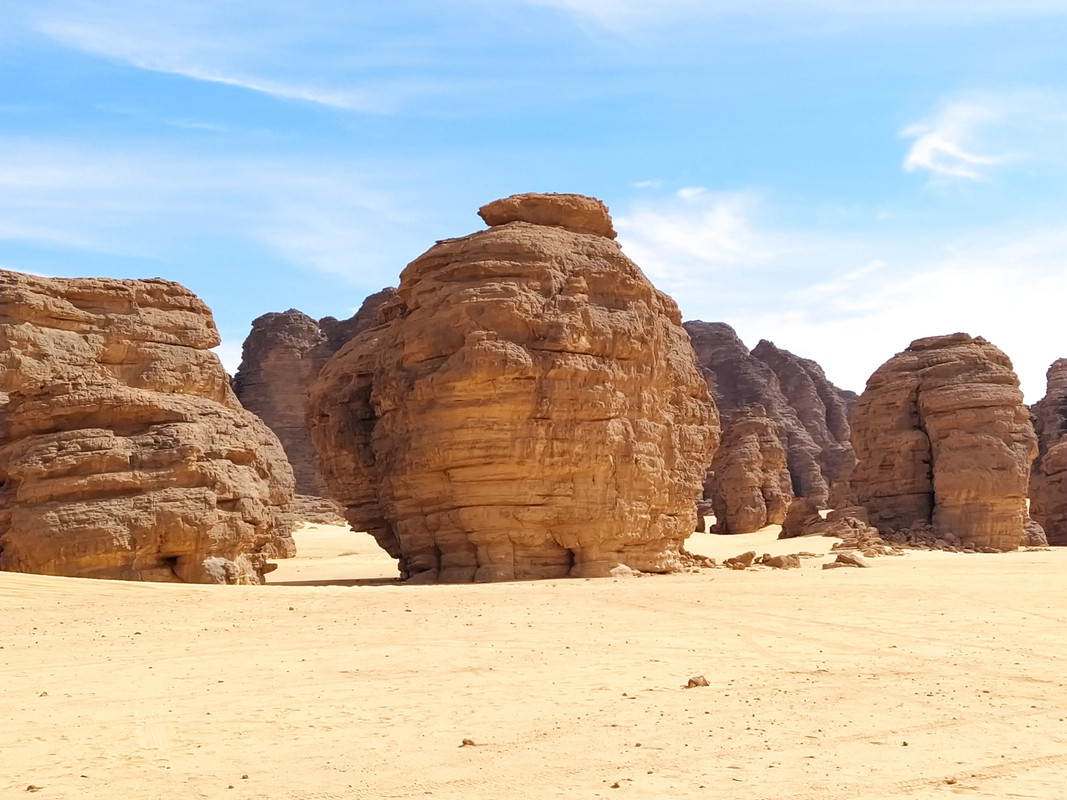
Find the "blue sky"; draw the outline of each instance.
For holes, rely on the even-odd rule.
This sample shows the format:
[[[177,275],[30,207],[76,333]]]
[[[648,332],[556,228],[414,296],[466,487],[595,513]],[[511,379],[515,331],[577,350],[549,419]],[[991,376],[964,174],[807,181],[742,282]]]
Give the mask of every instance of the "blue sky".
[[[521,191],[569,191],[598,196],[611,208],[624,250],[681,306],[684,318],[728,321],[751,348],[761,337],[821,363],[836,384],[859,391],[872,370],[917,337],[962,330],[987,337],[1012,357],[1030,402],[1043,395],[1046,366],[1067,353],[1064,319],[1067,261],[1067,0],[783,1],[491,0],[372,3],[357,2],[6,0],[0,6],[0,267],[57,276],[164,277],[182,282],[210,303],[224,341],[219,354],[232,372],[253,317],[294,307],[316,316],[349,316],[367,294],[395,283],[402,267],[438,240],[479,230],[479,205]]]

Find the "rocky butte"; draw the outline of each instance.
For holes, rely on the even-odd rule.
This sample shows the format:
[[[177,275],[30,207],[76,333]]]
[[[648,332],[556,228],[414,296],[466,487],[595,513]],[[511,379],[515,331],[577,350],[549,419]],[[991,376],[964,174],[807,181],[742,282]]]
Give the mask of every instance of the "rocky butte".
[[[771,368],[778,379],[781,392],[818,449],[817,461],[824,479],[830,487],[849,480],[856,460],[851,443],[850,416],[858,397],[852,392],[840,389],[828,380],[821,366],[813,360],[799,357],[767,340],[761,340],[750,353]]]
[[[826,506],[829,494],[829,485],[820,466],[821,449],[812,438],[783,393],[777,376],[772,368],[752,354],[729,325],[719,322],[688,321],[683,324],[691,338],[701,372],[707,382],[725,426],[742,407],[759,405],[765,409],[767,417],[772,420],[785,451],[793,496],[809,497],[821,506]]]
[[[743,533],[754,532],[769,524],[782,524],[793,496],[786,461],[786,453],[777,434],[776,427],[761,405],[739,408],[724,428],[720,445],[711,466],[706,496],[710,496],[716,521],[714,533]]]
[[[1031,408],[1038,439],[1038,456],[1033,465],[1030,483],[1030,515],[1043,527],[1049,544],[1062,546],[1067,544],[1067,359],[1058,359],[1047,370],[1047,394]]]
[[[65,576],[210,583],[261,583],[273,557],[290,557],[294,552],[288,508],[293,494],[293,475],[277,439],[259,419],[240,407],[218,358],[209,350],[220,342],[209,309],[182,285],[162,280],[53,279],[0,271],[0,404],[0,569]]]
[[[298,495],[324,497],[324,488],[317,456],[312,445],[307,425],[307,389],[325,363],[343,344],[372,323],[379,307],[395,293],[394,289],[384,289],[367,298],[358,312],[346,321],[328,317],[317,321],[295,309],[280,313],[264,314],[253,321],[251,332],[243,344],[242,361],[233,381],[233,388],[242,405],[262,419],[277,435],[293,468]]]
[[[479,211],[490,229],[438,243],[404,269],[396,296],[380,309],[377,325],[353,338],[325,366],[309,391],[311,432],[329,487],[355,529],[369,531],[399,563],[402,577],[410,580],[452,582],[599,576],[628,571],[666,572],[680,568],[684,541],[694,529],[694,506],[719,437],[718,420],[673,300],[657,290],[618,246],[607,209],[597,200],[577,195],[527,194],[490,203]]]
[[[852,439],[858,461],[851,481],[859,503],[867,508],[870,523],[884,533],[925,525],[975,547],[1003,550],[1015,550],[1022,540],[1030,465],[1037,451],[1035,435],[1009,358],[985,339],[958,333],[916,340],[874,372],[859,399],[852,420]]]

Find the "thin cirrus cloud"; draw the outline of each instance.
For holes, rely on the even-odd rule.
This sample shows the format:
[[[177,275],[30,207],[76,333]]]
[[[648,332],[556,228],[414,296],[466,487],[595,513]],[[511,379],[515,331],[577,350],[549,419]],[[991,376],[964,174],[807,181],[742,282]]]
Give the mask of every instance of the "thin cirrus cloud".
[[[167,261],[189,244],[190,233],[269,253],[285,264],[335,275],[376,288],[413,254],[394,251],[380,242],[410,241],[411,212],[401,187],[402,168],[331,159],[224,156],[210,157],[150,147],[136,150],[0,139],[0,240],[54,249]]]
[[[339,110],[373,113],[383,113],[391,110],[394,102],[388,92],[314,86],[253,74],[227,63],[234,55],[224,55],[225,48],[208,36],[179,26],[125,27],[57,19],[38,23],[38,31],[54,41],[78,51],[118,61],[144,70],[180,76],[199,81],[235,87],[281,99],[305,102]]]
[[[978,3],[968,0],[873,0],[864,3],[849,0],[665,0],[523,0],[525,4],[559,9],[579,19],[616,32],[629,32],[652,26],[672,26],[680,21],[711,20],[727,18],[746,19],[762,25],[775,20],[794,23],[798,20],[851,25],[877,24],[894,21],[911,25],[953,25],[993,19],[1067,16],[1067,4],[1061,0],[990,0]],[[792,34],[821,30],[817,25],[808,29],[792,27]]]
[[[677,197],[662,200],[658,209],[645,200],[616,219],[624,249],[649,275],[656,284],[678,300],[684,318],[724,321],[732,325],[750,348],[762,337],[821,364],[832,381],[845,388],[861,390],[873,370],[916,337],[963,331],[988,338],[1012,358],[1029,403],[1044,395],[1044,372],[1052,361],[1062,356],[1059,305],[1063,287],[1062,265],[1067,262],[1067,225],[1023,227],[1014,222],[996,230],[966,230],[948,234],[924,233],[902,239],[868,231],[859,233],[814,233],[772,225],[758,195],[707,192],[695,200],[679,202]],[[1015,309],[1027,308],[1028,325],[1019,326]]]

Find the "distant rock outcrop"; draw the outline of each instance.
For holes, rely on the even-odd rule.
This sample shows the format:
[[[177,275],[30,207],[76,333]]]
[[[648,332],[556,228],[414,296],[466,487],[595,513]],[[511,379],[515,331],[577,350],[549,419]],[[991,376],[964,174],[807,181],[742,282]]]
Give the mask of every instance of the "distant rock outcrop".
[[[785,451],[778,437],[776,425],[767,415],[762,406],[747,406],[737,410],[724,428],[721,443],[711,466],[710,495],[716,520],[714,533],[753,533],[768,524],[782,524],[792,496]]]
[[[297,493],[306,496],[323,496],[324,490],[317,456],[312,445],[307,425],[307,389],[328,359],[346,342],[372,323],[379,307],[395,293],[395,289],[385,289],[367,298],[358,312],[346,321],[328,317],[316,321],[298,310],[264,314],[252,322],[252,329],[243,346],[242,362],[233,380],[233,388],[242,405],[262,419],[279,438],[294,472]]]
[[[1038,456],[1034,463],[1030,481],[1030,514],[1044,529],[1049,545],[1067,546],[1067,359],[1057,359],[1047,371],[1047,390],[1045,396],[1031,407],[1031,411],[1038,439]]]
[[[807,431],[782,391],[777,377],[771,367],[752,354],[729,325],[719,322],[687,321],[684,326],[691,339],[701,371],[707,382],[725,426],[742,406],[761,405],[777,426],[779,437],[784,444],[793,495],[807,497],[824,507],[828,499],[829,487],[820,467],[820,449]]]
[[[673,301],[656,289],[610,237],[611,220],[600,201],[571,195],[523,195],[481,209],[490,229],[437,244],[404,269],[396,297],[383,306],[376,325],[351,340],[327,363],[310,390],[310,429],[328,484],[355,528],[369,531],[399,562],[402,576],[411,580],[461,582],[573,576],[606,576],[619,566],[660,573],[680,567],[683,542],[694,529],[694,505],[718,439],[718,421]]]
[[[182,285],[161,280],[51,279],[0,271],[0,389],[8,398],[0,413],[0,569],[66,576],[213,583],[260,583],[273,566],[266,559],[294,555],[289,508],[293,493],[293,476],[278,440],[260,420],[240,407],[217,356],[208,349],[220,343],[209,309]]]
[[[854,393],[841,391],[827,379],[822,368],[814,361],[796,356],[766,340],[761,340],[750,354],[769,366],[777,376],[782,394],[819,450],[817,458],[823,477],[829,486],[848,480],[856,462],[850,439],[850,404],[854,404],[856,397]]]
[[[965,545],[1002,550],[1016,549],[1021,541],[1026,514],[1027,482],[1037,443],[1009,357],[984,339],[960,333],[917,340],[878,369],[869,380],[852,417],[852,437],[858,461],[851,483],[860,504],[867,508],[871,524],[884,533],[930,524],[939,534],[951,534]]]

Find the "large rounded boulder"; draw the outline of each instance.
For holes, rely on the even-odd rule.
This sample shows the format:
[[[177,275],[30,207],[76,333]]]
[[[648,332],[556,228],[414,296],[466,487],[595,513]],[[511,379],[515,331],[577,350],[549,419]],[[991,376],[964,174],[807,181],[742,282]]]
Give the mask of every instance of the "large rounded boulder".
[[[369,531],[399,562],[402,576],[410,580],[459,582],[604,575],[621,566],[652,573],[678,569],[684,540],[694,529],[695,504],[718,440],[718,419],[674,301],[656,289],[617,245],[607,210],[600,201],[576,195],[518,195],[482,208],[490,229],[438,243],[403,270],[397,295],[380,309],[377,324],[354,338],[327,363],[310,390],[309,423],[328,486],[355,529]]]
[[[854,410],[851,427],[852,441],[858,461],[851,481],[859,502],[867,508],[870,522],[883,533],[926,525],[980,549],[1013,550],[1019,546],[1027,518],[1026,503],[1030,466],[1037,452],[1036,437],[1009,357],[985,339],[958,333],[915,340],[907,349],[890,359],[872,375]]]

